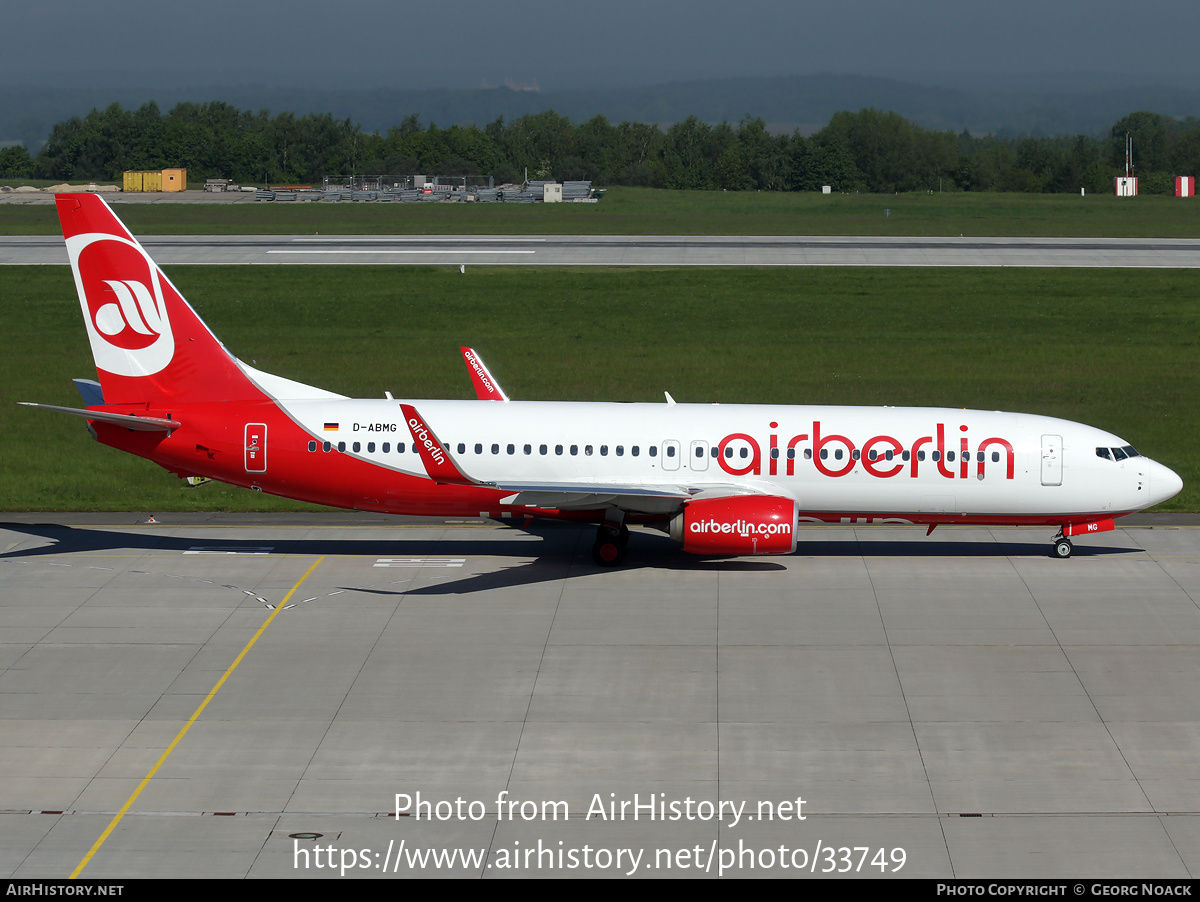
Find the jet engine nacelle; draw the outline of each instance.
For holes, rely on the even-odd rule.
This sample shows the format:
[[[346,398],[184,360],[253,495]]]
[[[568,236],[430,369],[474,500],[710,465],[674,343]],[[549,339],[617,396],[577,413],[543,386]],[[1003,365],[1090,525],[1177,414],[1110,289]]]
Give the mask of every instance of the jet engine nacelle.
[[[739,495],[688,501],[683,511],[671,521],[669,533],[674,539],[681,542],[685,551],[698,554],[737,555],[786,554],[795,552],[798,505],[794,499],[777,496],[755,495]]]

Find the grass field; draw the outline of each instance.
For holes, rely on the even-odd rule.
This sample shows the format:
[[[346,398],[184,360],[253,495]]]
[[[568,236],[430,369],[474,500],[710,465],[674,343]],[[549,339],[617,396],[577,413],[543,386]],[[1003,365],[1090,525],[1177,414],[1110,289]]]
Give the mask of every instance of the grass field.
[[[119,214],[135,234],[466,234],[809,235],[1087,237],[1200,237],[1200,200],[1148,195],[1132,198],[1104,196],[957,193],[886,195],[823,195],[812,193],[668,191],[614,187],[600,203],[581,205],[274,203],[202,204],[120,203]],[[60,234],[53,206],[0,205],[0,235]]]
[[[265,370],[357,397],[471,397],[457,345],[475,345],[513,398],[661,401],[664,388],[684,401],[928,405],[1010,410],[1061,416],[1110,430],[1182,474],[1186,489],[1164,509],[1200,510],[1200,430],[1195,410],[1199,389],[1200,282],[1192,272],[1151,270],[939,269],[594,269],[438,268],[436,267],[173,267],[171,277],[233,353]],[[7,339],[0,366],[8,402],[0,406],[0,510],[292,509],[300,505],[215,485],[192,490],[156,466],[93,443],[79,420],[16,406],[18,399],[79,406],[70,378],[94,375],[69,269],[62,267],[4,267],[0,269],[0,331]]]

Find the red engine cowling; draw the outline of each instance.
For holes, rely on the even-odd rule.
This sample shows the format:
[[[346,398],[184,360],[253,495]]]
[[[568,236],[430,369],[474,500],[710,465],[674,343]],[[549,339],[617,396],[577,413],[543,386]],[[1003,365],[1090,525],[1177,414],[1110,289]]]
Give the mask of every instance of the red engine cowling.
[[[670,522],[670,536],[683,544],[684,551],[697,554],[738,555],[786,554],[795,552],[798,505],[794,499],[777,496],[755,495],[739,495],[694,500],[687,503],[682,513]]]

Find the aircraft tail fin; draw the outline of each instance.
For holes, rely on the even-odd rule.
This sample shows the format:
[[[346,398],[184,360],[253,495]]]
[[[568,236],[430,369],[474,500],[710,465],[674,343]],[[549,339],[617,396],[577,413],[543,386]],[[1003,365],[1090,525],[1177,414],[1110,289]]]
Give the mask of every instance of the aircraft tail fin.
[[[102,198],[93,194],[57,194],[57,208],[103,396],[107,405],[261,398],[252,382]]]

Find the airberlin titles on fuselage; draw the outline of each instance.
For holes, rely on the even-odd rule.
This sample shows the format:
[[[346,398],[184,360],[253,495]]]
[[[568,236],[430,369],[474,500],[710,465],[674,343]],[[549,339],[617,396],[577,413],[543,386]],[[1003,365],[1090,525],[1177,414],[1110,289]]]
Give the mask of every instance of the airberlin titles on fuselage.
[[[918,478],[929,445],[929,459],[944,478],[968,478],[972,461],[976,464],[976,476],[983,477],[989,452],[994,464],[1001,463],[1001,448],[1005,459],[1005,478],[1011,480],[1015,474],[1015,455],[1012,443],[1003,438],[993,436],[982,440],[972,453],[966,425],[959,425],[960,436],[957,449],[946,450],[946,425],[938,422],[929,435],[918,437],[907,447],[897,438],[883,434],[872,436],[860,445],[844,434],[823,431],[820,420],[812,422],[811,432],[791,435],[781,449],[779,434],[773,431],[768,438],[767,475],[778,476],[781,455],[785,463],[783,475],[794,477],[798,446],[811,441],[811,448],[805,447],[803,457],[810,460],[818,472],[827,477],[844,477],[861,464],[866,473],[878,478],[891,478],[907,470],[910,478]],[[726,435],[716,446],[717,460],[724,471],[735,476],[762,475],[762,447],[757,439],[745,432]],[[737,459],[741,465],[735,464],[732,444],[742,442]],[[768,424],[772,430],[778,429],[778,422]]]
[[[966,424],[959,426],[958,448],[947,450],[946,424],[937,422],[929,435],[919,436],[907,446],[901,440],[886,434],[872,436],[860,445],[844,434],[823,430],[821,420],[814,420],[810,432],[794,434],[781,444],[777,421],[770,423],[771,432],[767,438],[767,476],[795,476],[797,459],[810,461],[819,474],[835,478],[846,476],[860,465],[865,472],[877,478],[891,478],[905,471],[910,478],[918,478],[923,464],[934,467],[944,479],[967,479],[973,462],[977,478],[986,474],[986,464],[1003,465],[1004,478],[1010,480],[1015,478],[1015,453],[1012,443],[996,435],[984,439],[972,450]],[[725,435],[712,450],[722,470],[733,476],[762,475],[763,465],[762,444],[750,434],[741,432]],[[355,423],[350,425],[354,432],[398,432],[397,424],[385,422]],[[421,442],[432,449],[437,448],[423,433]],[[336,430],[336,424],[325,424],[326,431]],[[780,474],[780,459],[785,463]]]

